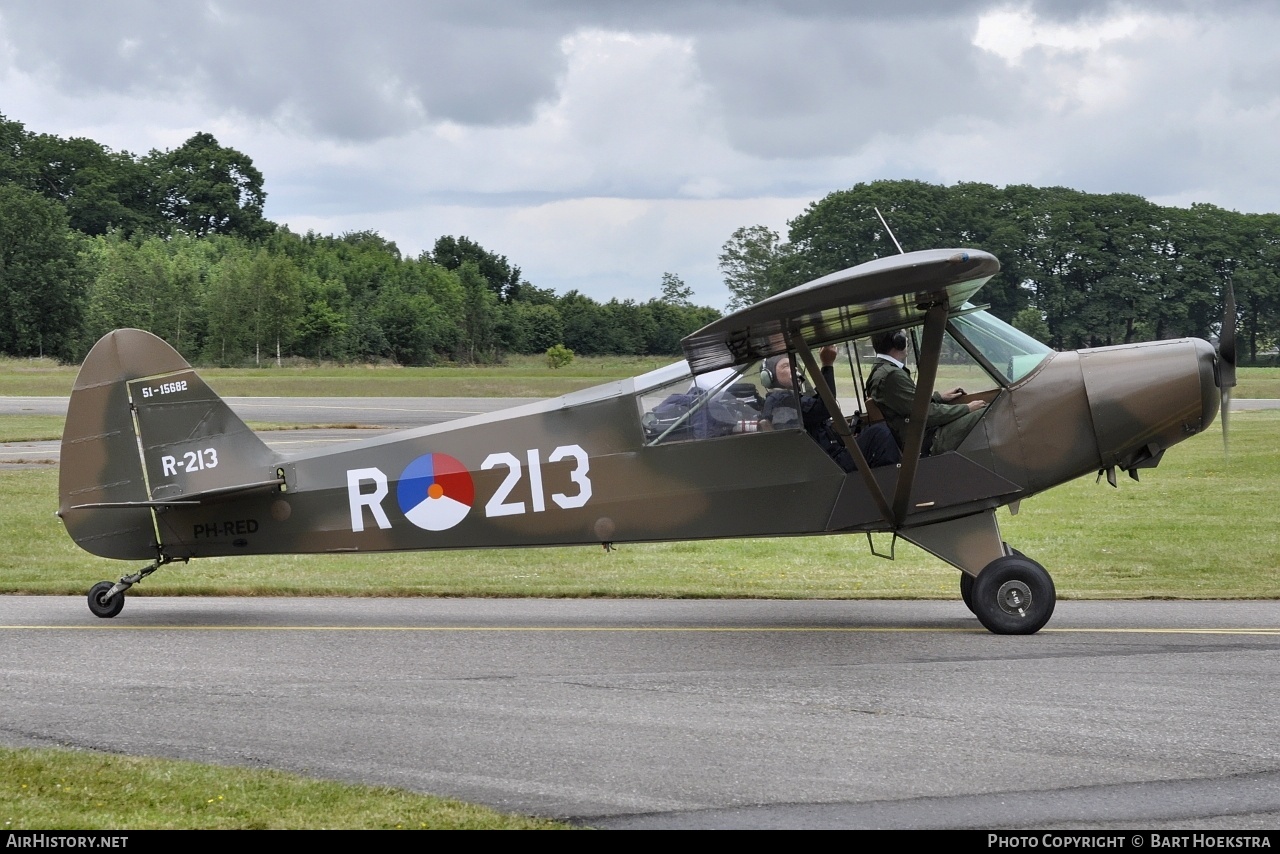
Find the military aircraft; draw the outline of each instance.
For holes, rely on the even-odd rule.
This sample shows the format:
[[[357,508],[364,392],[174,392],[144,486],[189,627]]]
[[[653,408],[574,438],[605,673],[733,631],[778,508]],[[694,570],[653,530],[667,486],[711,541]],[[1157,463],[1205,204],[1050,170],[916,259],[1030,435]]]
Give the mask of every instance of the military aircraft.
[[[827,275],[719,319],[682,340],[685,360],[640,376],[513,408],[288,456],[269,449],[167,343],[143,330],[123,329],[106,334],[87,355],[73,388],[62,442],[59,515],[76,544],[98,556],[151,563],[133,574],[94,585],[88,596],[90,611],[103,618],[120,614],[127,589],[168,563],[209,556],[492,548],[828,534],[865,534],[872,552],[888,558],[900,537],[961,570],[961,597],[984,627],[997,634],[1034,634],[1050,620],[1056,601],[1054,582],[1043,566],[1004,543],[995,512],[1076,477],[1154,468],[1169,447],[1209,427],[1234,386],[1234,334],[1224,325],[1220,346],[1188,338],[1057,353],[969,302],[1001,266],[993,255],[976,249],[935,249],[885,257]],[[900,413],[900,460],[873,468],[859,443],[885,415],[864,390],[868,339],[896,329],[912,337],[917,373],[911,413]],[[927,411],[939,375],[969,387],[958,401],[983,400],[982,416],[955,449],[929,454]],[[781,392],[799,409],[819,399],[852,465],[842,467],[797,418],[780,426],[762,419],[762,405]],[[813,387],[769,388],[769,358],[782,356],[796,375],[806,368]],[[834,381],[812,352],[843,344],[850,376]]]

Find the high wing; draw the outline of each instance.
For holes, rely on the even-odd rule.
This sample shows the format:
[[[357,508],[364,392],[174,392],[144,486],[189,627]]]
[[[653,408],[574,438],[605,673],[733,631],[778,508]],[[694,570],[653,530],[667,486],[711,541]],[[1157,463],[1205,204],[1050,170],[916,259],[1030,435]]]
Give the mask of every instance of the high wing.
[[[886,257],[842,270],[784,292],[726,316],[683,339],[682,344],[687,360],[695,374],[765,358],[797,348],[801,339],[811,347],[920,324],[931,306],[941,303],[956,311],[1000,269],[999,261],[990,253],[971,249],[935,249]]]

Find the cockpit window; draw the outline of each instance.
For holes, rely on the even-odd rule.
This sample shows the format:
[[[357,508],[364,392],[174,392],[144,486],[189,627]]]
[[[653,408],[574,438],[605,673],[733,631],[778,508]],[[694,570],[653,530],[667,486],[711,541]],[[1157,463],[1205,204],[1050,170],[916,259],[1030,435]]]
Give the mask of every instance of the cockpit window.
[[[948,332],[943,337],[941,351],[934,386],[935,391],[944,392],[957,388],[962,388],[967,395],[980,394],[998,389],[1001,381],[995,377]]]
[[[1013,383],[1031,373],[1054,350],[983,310],[952,318],[951,322],[971,345],[977,349],[995,368],[1001,372],[1008,383]]]
[[[756,432],[763,398],[758,382],[759,362],[737,368],[721,370],[693,377],[687,374],[676,380],[642,392],[637,400],[645,442],[650,445],[715,438],[739,433]]]

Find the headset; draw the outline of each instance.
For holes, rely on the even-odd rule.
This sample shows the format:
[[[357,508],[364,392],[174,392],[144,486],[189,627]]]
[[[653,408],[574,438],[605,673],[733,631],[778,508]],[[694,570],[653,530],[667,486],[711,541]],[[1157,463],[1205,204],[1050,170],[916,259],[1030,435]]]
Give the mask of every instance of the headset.
[[[876,336],[873,340],[873,349],[878,353],[887,353],[893,350],[901,350],[905,351],[907,348],[907,339],[905,334],[900,330],[892,332],[886,332]]]
[[[790,358],[789,353],[770,357],[764,361],[760,374],[760,383],[766,389],[778,388],[776,373],[777,366],[782,360]],[[807,382],[802,365],[792,363],[793,375],[802,386]]]

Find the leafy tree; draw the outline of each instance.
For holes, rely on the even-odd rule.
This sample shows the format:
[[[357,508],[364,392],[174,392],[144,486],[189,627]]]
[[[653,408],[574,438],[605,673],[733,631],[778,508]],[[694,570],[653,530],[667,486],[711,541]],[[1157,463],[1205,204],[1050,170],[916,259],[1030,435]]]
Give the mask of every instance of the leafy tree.
[[[1050,334],[1048,327],[1039,311],[1032,307],[1027,307],[1018,312],[1013,319],[1012,324],[1015,328],[1040,341],[1046,341]]]
[[[39,172],[34,189],[64,205],[68,214],[70,227],[87,235],[101,235],[113,228],[127,233],[155,234],[162,230],[162,221],[155,202],[151,171],[127,153],[114,153],[94,141],[82,138],[64,140],[48,135],[38,135],[29,140],[27,156],[33,160]]]
[[[556,344],[546,349],[545,353],[547,360],[548,366],[553,369],[557,369],[569,365],[574,359],[574,352],[561,344]]]
[[[495,323],[495,331],[500,345],[512,352],[527,354],[546,352],[547,348],[564,340],[564,324],[559,312],[554,305],[535,304],[519,301],[497,307],[498,311]]]
[[[660,300],[649,301],[645,306],[653,320],[653,330],[643,352],[654,355],[676,355],[682,353],[681,340],[719,317],[719,313],[713,309],[690,306],[674,306]]]
[[[778,233],[762,225],[737,228],[723,247],[718,263],[732,296],[728,305],[731,310],[748,306],[797,284],[790,266],[794,253],[790,244],[781,244]]]
[[[66,214],[60,205],[21,187],[0,184],[0,352],[23,356],[51,355],[61,359],[72,359],[77,346],[85,296],[85,275],[77,254],[77,239],[68,228]]]
[[[30,135],[21,122],[10,120],[0,113],[0,183],[11,184],[30,189],[34,176],[32,165],[24,156],[24,146]]]
[[[456,273],[463,289],[463,332],[460,355],[468,362],[487,362],[496,359],[496,339],[493,321],[498,298],[489,288],[486,279],[481,275],[478,264],[473,261],[465,261]]]
[[[474,263],[478,273],[482,276],[497,299],[505,304],[520,298],[521,291],[525,283],[521,283],[521,269],[511,265],[506,257],[487,251],[479,244],[466,237],[442,236],[436,240],[431,258],[438,264],[450,270],[459,271],[466,262]]]
[[[254,348],[255,364],[260,364],[263,343],[274,348],[277,366],[281,365],[283,348],[291,344],[299,330],[299,316],[303,305],[302,276],[288,256],[271,254],[265,249],[258,249],[253,266],[253,298]]]
[[[564,339],[563,343],[579,355],[598,355],[611,352],[607,334],[604,327],[601,305],[576,290],[572,290],[561,298],[557,307],[564,323]]]
[[[250,239],[264,238],[272,232],[272,225],[263,218],[265,195],[262,173],[254,167],[250,157],[234,149],[222,147],[212,135],[204,132],[193,135],[180,147],[168,152],[152,152],[146,162],[154,172],[162,215],[176,228],[196,236],[218,233],[231,234]]]
[[[878,181],[830,194],[819,202],[811,203],[805,212],[790,222],[789,239],[800,259],[799,269],[804,280],[815,278],[880,257],[899,254],[899,243],[903,252],[948,245],[954,230],[946,205],[946,188],[917,181]],[[890,231],[886,231],[881,216],[887,221]]]
[[[341,283],[331,279],[322,280],[314,274],[306,273],[301,275],[302,295],[302,308],[299,317],[295,352],[314,357],[317,361],[329,358],[345,359],[349,355],[345,345],[345,339],[350,327],[347,294]]]
[[[225,366],[236,364],[256,350],[258,342],[255,325],[252,321],[255,313],[254,256],[247,247],[237,246],[223,257],[211,272],[205,293],[203,309],[207,325],[204,347],[205,358]]]
[[[662,274],[661,295],[661,301],[671,306],[692,307],[692,288],[686,285],[678,275],[665,272]]]

